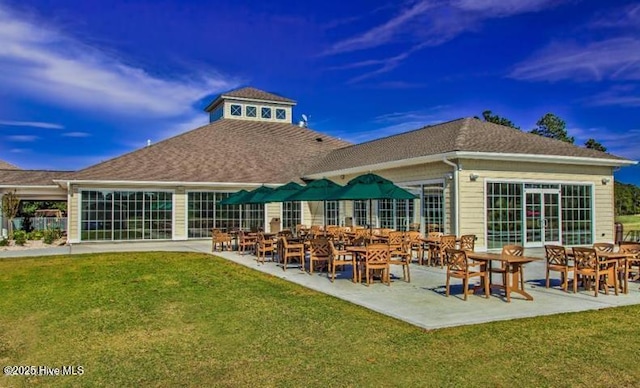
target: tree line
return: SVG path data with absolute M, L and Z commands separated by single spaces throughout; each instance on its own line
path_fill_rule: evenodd
M 614 187 L 615 205 L 615 209 L 616 215 L 627 215 L 640 214 L 640 187 L 633 184 L 628 184 L 616 182 Z M 566 122 L 556 115 L 552 113 L 547 113 L 536 122 L 536 127 L 528 131 L 530 133 L 574 144 L 575 138 L 569 135 L 566 128 Z M 495 114 L 490 110 L 485 110 L 482 114 L 485 121 L 514 128 L 520 130 L 521 128 L 515 125 L 513 121 Z M 606 152 L 607 150 L 605 146 L 593 138 L 589 138 L 583 145 L 586 148 Z

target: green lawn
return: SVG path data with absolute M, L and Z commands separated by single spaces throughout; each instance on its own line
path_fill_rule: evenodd
M 293 386 L 516 386 L 636 386 L 640 380 L 640 306 L 628 307 L 427 331 L 336 299 L 205 254 L 159 253 L 115 253 L 79 256 L 0 260 L 0 365 L 83 365 L 83 376 L 51 377 L 0 377 L 0 386 Z
M 625 235 L 627 231 L 634 230 L 640 230 L 640 215 L 626 215 L 624 216 L 616 216 L 615 218 L 615 222 L 618 222 L 623 224 Z

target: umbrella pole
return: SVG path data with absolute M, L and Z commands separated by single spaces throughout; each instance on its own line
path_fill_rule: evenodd
M 372 240 L 372 232 L 373 226 L 372 221 L 373 223 L 372 203 L 372 200 L 370 197 L 369 202 L 369 222 L 370 232 L 369 237 L 371 243 Z

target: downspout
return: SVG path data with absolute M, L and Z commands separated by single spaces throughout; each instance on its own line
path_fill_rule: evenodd
M 71 250 L 71 244 L 70 240 L 71 238 L 70 234 L 71 228 L 70 229 L 71 213 L 71 197 L 72 195 L 70 182 L 68 179 L 67 184 L 67 224 L 66 228 L 67 232 L 67 244 L 69 244 Z
M 445 157 L 443 157 L 443 162 L 448 165 L 454 167 L 453 173 L 453 177 L 452 181 L 454 186 L 453 195 L 454 196 L 453 205 L 454 205 L 453 212 L 456 216 L 451 218 L 453 218 L 453 224 L 454 234 L 459 237 L 459 187 L 458 183 L 459 173 L 461 166 L 456 163 L 452 162 Z

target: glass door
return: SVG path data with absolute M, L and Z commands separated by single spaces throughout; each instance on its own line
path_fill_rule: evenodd
M 559 191 L 552 189 L 525 189 L 525 246 L 532 247 L 539 247 L 548 244 L 560 244 L 560 226 Z

